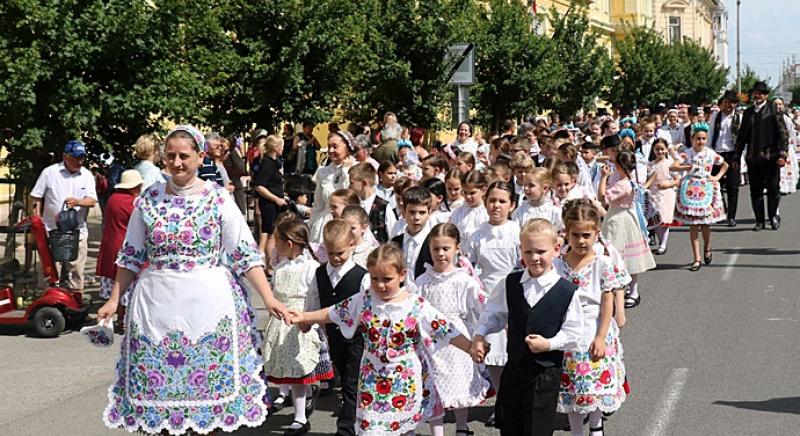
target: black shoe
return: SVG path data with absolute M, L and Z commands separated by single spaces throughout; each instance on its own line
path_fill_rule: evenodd
M 286 407 L 291 405 L 291 397 L 287 395 L 279 395 L 272 401 L 272 405 L 270 409 L 270 415 L 285 408 Z
M 690 271 L 694 272 L 699 270 L 701 267 L 701 262 L 699 261 L 694 261 L 691 266 L 690 269 Z
M 713 254 L 711 250 L 704 252 L 704 261 L 705 265 L 710 265 L 713 259 Z
M 730 227 L 736 227 L 737 223 L 735 219 L 733 218 L 729 218 L 727 221 L 727 226 Z
M 309 418 L 313 414 L 318 397 L 320 391 L 318 385 L 311 385 L 311 389 L 312 393 L 310 397 L 307 398 L 306 407 L 305 406 L 306 412 L 306 417 Z
M 641 303 L 641 297 L 640 295 L 634 298 L 629 296 L 625 297 L 625 303 L 624 305 L 626 309 L 628 309 L 636 307 Z
M 774 216 L 774 217 L 770 219 L 770 223 L 771 227 L 773 230 L 777 230 L 780 228 L 781 220 L 780 216 Z
M 310 422 L 307 421 L 306 423 L 302 424 L 298 422 L 294 421 L 292 425 L 296 424 L 300 424 L 301 427 L 293 429 L 288 427 L 284 432 L 284 436 L 296 436 L 303 435 L 309 432 L 311 427 Z
M 470 436 L 476 434 L 472 431 L 468 429 L 464 430 L 456 430 L 455 434 L 457 435 L 461 435 L 462 434 L 468 436 Z
M 764 224 L 760 222 L 756 223 L 752 230 L 755 232 L 757 232 L 764 229 Z
M 598 436 L 598 432 L 599 434 L 599 436 L 603 436 L 604 434 L 604 429 L 602 426 L 598 428 L 590 428 L 590 436 Z
M 485 423 L 485 426 L 490 427 L 494 427 L 495 423 L 495 415 L 493 412 L 492 414 L 487 420 Z

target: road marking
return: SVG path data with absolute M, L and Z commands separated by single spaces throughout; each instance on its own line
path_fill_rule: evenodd
M 101 366 L 97 365 L 86 365 L 84 366 L 62 366 L 38 368 L 26 368 L 8 369 L 2 370 L 4 374 L 34 373 L 46 372 L 77 371 L 85 372 L 91 370 L 106 370 L 110 368 L 109 364 Z
M 728 263 L 724 270 L 723 275 L 721 281 L 727 281 L 730 279 L 733 272 L 733 269 L 738 259 L 740 247 L 737 247 L 733 249 L 735 252 L 730 258 Z
M 688 378 L 688 368 L 677 368 L 674 369 L 668 382 L 669 389 L 665 394 L 660 404 L 659 411 L 649 433 L 652 436 L 662 436 L 667 428 L 674 409 L 681 395 L 683 389 Z

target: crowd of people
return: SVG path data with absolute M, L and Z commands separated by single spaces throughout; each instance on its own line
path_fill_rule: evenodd
M 457 435 L 470 435 L 468 410 L 496 395 L 495 411 L 488 423 L 507 435 L 553 434 L 556 412 L 567 413 L 572 435 L 602 435 L 605 420 L 622 406 L 629 392 L 620 333 L 626 322 L 626 310 L 642 304 L 641 278 L 667 250 L 671 227 L 689 226 L 692 272 L 713 262 L 712 224 L 736 225 L 738 189 L 748 181 L 757 230 L 780 228 L 779 198 L 796 190 L 799 178 L 795 146 L 800 109 L 789 115 L 782 100 L 768 101 L 769 88 L 759 82 L 752 91 L 753 104 L 744 110 L 736 92 L 728 91 L 712 107 L 665 106 L 560 120 L 556 116 L 506 121 L 496 134 L 481 133 L 469 122 L 460 123 L 453 143 L 427 142 L 424 129 L 403 127 L 395 115 L 387 112 L 380 126 L 330 124 L 324 146 L 313 136 L 313 125 L 306 122 L 298 133 L 288 124 L 280 135 L 254 131 L 246 151 L 241 140 L 182 125 L 169 132 L 163 143 L 152 134 L 135 142 L 136 167 L 122 173 L 104 204 L 104 231 L 97 271 L 107 303 L 97 312 L 100 322 L 116 316 L 125 335 L 103 418 L 106 426 L 153 434 L 224 431 L 262 424 L 270 413 L 291 405 L 295 416 L 285 435 L 307 434 L 317 395 L 339 384 L 342 399 L 336 434 L 409 434 L 426 422 L 435 436 L 444 435 L 444 411 L 454 411 Z M 73 140 L 64 148 L 63 161 L 44 170 L 32 193 L 35 211 L 41 209 L 50 230 L 63 206 L 79 208 L 83 235 L 87 213 L 98 197 L 92 176 L 83 166 L 86 146 Z M 259 293 L 270 313 L 263 335 L 256 329 L 249 291 Z M 72 274 L 68 286 L 81 290 L 85 255 L 61 267 Z M 248 208 L 256 207 L 257 236 L 247 222 Z M 270 399 L 267 385 L 276 386 L 278 395 Z M 257 200 L 248 202 L 247 187 L 251 186 Z

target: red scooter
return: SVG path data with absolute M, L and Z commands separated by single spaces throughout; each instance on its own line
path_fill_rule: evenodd
M 82 293 L 60 287 L 58 273 L 48 243 L 47 233 L 41 218 L 37 216 L 31 216 L 19 222 L 10 232 L 29 232 L 34 236 L 37 248 L 43 267 L 43 273 L 49 285 L 44 292 L 27 305 L 19 303 L 22 299 L 15 296 L 14 283 L 14 271 L 6 271 L 5 279 L 10 277 L 11 283 L 6 282 L 0 285 L 0 326 L 5 325 L 28 326 L 38 337 L 57 337 L 68 325 L 79 326 L 83 323 L 90 309 L 90 305 L 84 303 Z M 20 266 L 18 262 L 13 258 L 3 264 Z M 12 266 L 7 270 L 16 269 Z M 9 257 L 7 252 L 6 261 Z

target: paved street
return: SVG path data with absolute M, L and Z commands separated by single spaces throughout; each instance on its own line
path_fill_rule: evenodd
M 800 277 L 800 196 L 785 198 L 780 211 L 785 223 L 780 231 L 751 232 L 752 223 L 746 187 L 740 202 L 740 224 L 738 228 L 715 227 L 713 235 L 714 263 L 695 273 L 687 271 L 691 259 L 687 229 L 673 230 L 668 253 L 657 258 L 659 269 L 645 274 L 642 280 L 642 305 L 630 311 L 622 336 L 629 379 L 633 392 L 621 410 L 606 423 L 606 435 L 800 435 L 800 348 L 800 290 L 797 284 Z M 102 350 L 91 347 L 74 331 L 52 340 L 29 338 L 18 330 L 2 330 L 0 340 L 0 436 L 55 434 L 95 436 L 125 433 L 105 429 L 100 418 L 118 350 Z M 334 427 L 331 398 L 323 400 L 312 418 L 312 434 L 328 434 Z M 288 409 L 259 429 L 239 430 L 236 435 L 281 434 L 280 426 L 291 422 Z M 496 434 L 475 420 L 471 428 L 479 435 Z M 488 406 L 473 413 L 473 419 L 484 419 L 490 412 Z M 428 427 L 420 427 L 420 434 L 428 434 Z

